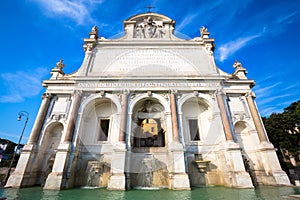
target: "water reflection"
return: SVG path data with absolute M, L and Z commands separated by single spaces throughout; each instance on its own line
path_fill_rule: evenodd
M 42 200 L 58 200 L 60 196 L 60 191 L 48 190 L 43 190 L 42 195 Z
M 300 188 L 290 187 L 269 187 L 265 186 L 263 187 L 259 187 L 255 189 L 239 189 L 220 187 L 208 187 L 194 188 L 190 191 L 174 191 L 166 189 L 156 190 L 137 190 L 133 189 L 128 191 L 109 191 L 103 188 L 85 189 L 81 188 L 58 191 L 44 190 L 39 187 L 19 189 L 10 189 L 0 190 L 0 198 L 4 197 L 8 199 L 33 200 L 75 200 L 79 199 L 96 200 L 102 199 L 109 200 L 121 199 L 128 200 L 136 200 L 140 199 L 144 200 L 153 199 L 160 199 L 173 200 L 177 199 L 184 200 L 194 199 L 209 200 L 230 200 L 234 199 L 253 200 L 277 200 L 286 199 L 288 195 L 300 194 Z

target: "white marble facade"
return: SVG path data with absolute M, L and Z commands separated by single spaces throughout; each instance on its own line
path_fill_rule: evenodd
M 63 71 L 64 65 L 61 59 L 51 71 L 52 77 L 42 83 L 46 90 L 28 143 L 24 148 L 15 172 L 10 176 L 6 186 L 15 187 L 24 187 L 40 185 L 47 189 L 58 189 L 87 186 L 96 187 L 105 187 L 111 190 L 125 190 L 134 187 L 163 187 L 176 190 L 189 190 L 192 186 L 207 185 L 221 185 L 240 188 L 250 188 L 257 184 L 272 185 L 290 185 L 289 179 L 280 166 L 273 146 L 269 141 L 254 100 L 252 89 L 254 82 L 246 77 L 246 70 L 237 60 L 233 65 L 235 69 L 233 74 L 225 73 L 216 66 L 214 59 L 214 39 L 210 38 L 207 28 L 201 27 L 199 37 L 189 40 L 180 39 L 174 36 L 175 21 L 163 15 L 151 12 L 136 15 L 124 21 L 125 36 L 118 39 L 106 39 L 98 36 L 98 27 L 93 27 L 89 38 L 84 39 L 85 56 L 82 65 L 76 72 L 67 75 Z

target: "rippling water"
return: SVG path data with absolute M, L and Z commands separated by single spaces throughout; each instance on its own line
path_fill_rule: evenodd
M 130 200 L 136 200 L 140 199 L 145 200 L 152 199 L 161 200 L 159 199 L 174 200 L 178 199 L 183 200 L 193 199 L 210 200 L 234 200 L 238 199 L 245 200 L 276 200 L 289 199 L 288 195 L 300 194 L 300 188 L 290 187 L 262 187 L 254 189 L 239 189 L 220 187 L 210 187 L 194 188 L 190 191 L 174 191 L 166 189 L 156 190 L 139 190 L 135 189 L 127 191 L 109 191 L 103 188 L 102 189 L 96 188 L 82 188 L 59 191 L 55 191 L 43 190 L 39 187 L 33 187 L 35 188 L 10 189 L 0 190 L 0 198 L 5 197 L 8 199 L 33 200 L 80 200 L 102 200 L 100 199 L 111 200 L 121 199 Z

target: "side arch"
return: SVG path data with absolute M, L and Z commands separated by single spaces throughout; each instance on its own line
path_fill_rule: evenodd
M 204 96 L 195 96 L 193 93 L 188 95 L 184 96 L 182 100 L 178 104 L 178 109 L 180 124 L 179 122 L 180 134 L 185 144 L 190 145 L 198 145 L 203 143 L 203 141 L 209 141 L 208 139 L 209 133 L 211 129 L 212 110 L 212 106 Z
M 121 113 L 121 104 L 120 100 L 117 96 L 113 94 L 105 93 L 105 95 L 103 96 L 100 94 L 95 94 L 91 95 L 85 99 L 84 100 L 81 104 L 80 108 L 79 109 L 79 113 L 81 113 L 86 109 L 90 107 L 88 106 L 94 105 L 90 103 L 94 101 L 94 100 L 103 98 L 104 99 L 106 98 L 111 100 L 116 106 L 117 108 L 117 112 L 120 113 Z
M 37 171 L 38 177 L 36 184 L 41 185 L 43 186 L 49 174 L 51 173 L 55 158 L 55 157 L 58 147 L 62 140 L 63 130 L 64 132 L 64 126 L 61 122 L 56 121 L 50 122 L 44 130 L 40 143 L 37 162 L 39 162 L 34 166 L 38 167 L 35 170 Z
M 207 97 L 203 94 L 199 93 L 197 96 L 193 93 L 189 94 L 188 94 L 182 97 L 178 102 L 178 111 L 179 113 L 182 112 L 182 105 L 189 100 L 193 98 L 198 98 L 200 100 L 210 109 L 213 107 L 212 104 L 211 104 L 209 99 L 207 99 Z
M 238 121 L 234 124 L 234 127 L 238 142 L 245 151 L 249 150 L 253 150 L 256 149 L 260 142 L 258 137 L 257 132 L 250 124 L 245 121 L 240 121 L 242 120 Z

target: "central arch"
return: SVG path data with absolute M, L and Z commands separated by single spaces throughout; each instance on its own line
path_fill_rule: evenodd
M 134 148 L 142 148 L 147 152 L 147 148 L 156 147 L 164 147 L 166 139 L 165 140 L 165 135 L 167 127 L 166 125 L 165 110 L 163 105 L 157 99 L 150 97 L 145 97 L 147 98 L 140 99 L 134 106 L 132 110 L 131 123 L 131 146 Z

